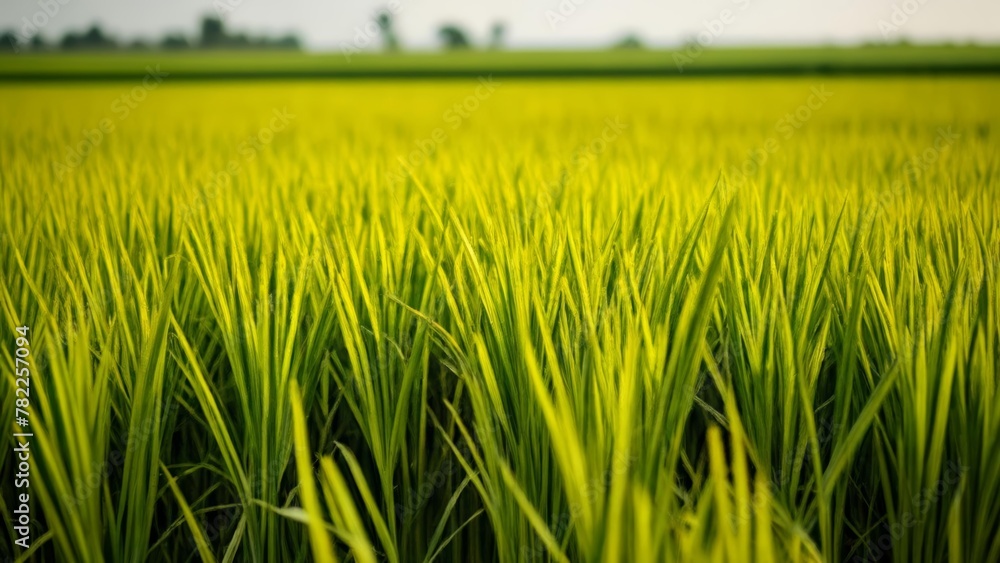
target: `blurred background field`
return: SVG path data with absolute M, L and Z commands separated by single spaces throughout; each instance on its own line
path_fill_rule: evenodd
M 593 51 L 475 51 L 376 53 L 309 53 L 282 51 L 210 51 L 184 52 L 50 53 L 0 57 L 0 80 L 94 78 L 141 79 L 147 65 L 158 64 L 175 79 L 213 79 L 266 77 L 367 78 L 410 76 L 431 78 L 483 75 L 534 77 L 585 76 L 644 76 L 858 74 L 969 73 L 1000 74 L 1000 46 L 898 46 L 822 47 L 721 48 L 704 50 L 693 57 L 687 50 L 625 49 Z M 674 57 L 689 57 L 689 62 Z

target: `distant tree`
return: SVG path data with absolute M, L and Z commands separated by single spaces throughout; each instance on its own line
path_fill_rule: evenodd
M 618 49 L 640 49 L 644 47 L 643 43 L 637 35 L 633 34 L 629 34 L 617 42 L 614 47 Z
M 301 41 L 295 34 L 288 34 L 272 42 L 272 46 L 280 49 L 299 50 L 301 49 Z
M 44 50 L 48 47 L 43 37 L 40 33 L 36 33 L 31 39 L 30 43 L 32 50 L 39 51 Z
M 297 36 L 290 34 L 280 37 L 254 36 L 243 33 L 228 33 L 221 18 L 208 15 L 202 18 L 200 26 L 200 36 L 196 39 L 190 39 L 179 33 L 171 33 L 154 43 L 139 39 L 119 45 L 115 40 L 104 33 L 99 26 L 95 25 L 83 33 L 67 32 L 59 42 L 59 46 L 64 50 L 102 49 L 123 48 L 121 49 L 144 50 L 156 47 L 167 50 L 176 50 L 192 48 L 272 49 L 298 50 L 302 46 Z M 40 50 L 44 48 L 44 42 L 37 34 L 32 41 L 33 48 Z M 5 50 L 7 45 L 16 48 L 17 37 L 10 31 L 14 44 L 7 41 L 5 45 L 0 45 L 0 51 Z M 0 34 L 0 39 L 6 36 Z
M 16 53 L 20 50 L 16 34 L 12 31 L 4 31 L 0 36 L 0 52 L 11 52 Z
M 115 46 L 114 41 L 105 35 L 99 26 L 95 24 L 83 35 L 83 40 L 88 47 L 111 47 Z
M 219 44 L 232 48 L 244 48 L 258 46 L 264 44 L 266 44 L 267 40 L 259 40 L 253 39 L 243 33 L 233 35 L 225 34 Z
M 449 50 L 465 49 L 469 48 L 471 44 L 465 31 L 455 25 L 449 24 L 441 27 L 438 32 L 438 35 L 442 41 L 445 48 Z
M 222 20 L 216 17 L 207 16 L 202 19 L 201 26 L 201 33 L 200 42 L 203 47 L 217 47 L 223 45 L 226 41 L 226 34 Z
M 59 43 L 61 49 L 68 50 L 72 50 L 79 49 L 81 45 L 81 38 L 79 34 L 72 32 L 66 32 L 61 39 Z
M 387 11 L 383 10 L 377 16 L 376 21 L 380 29 L 383 40 L 384 47 L 386 51 L 397 51 L 399 48 L 399 41 L 394 29 L 392 15 Z
M 506 30 L 505 24 L 502 22 L 495 22 L 491 28 L 491 32 L 490 49 L 498 50 L 503 48 L 504 38 Z
M 77 34 L 69 31 L 65 34 L 60 42 L 60 47 L 65 50 L 85 50 L 112 49 L 117 47 L 117 43 L 112 39 L 104 34 L 99 25 L 95 24 L 82 34 Z
M 186 49 L 191 46 L 188 40 L 183 34 L 169 34 L 162 39 L 160 43 L 160 48 L 171 50 L 182 49 Z

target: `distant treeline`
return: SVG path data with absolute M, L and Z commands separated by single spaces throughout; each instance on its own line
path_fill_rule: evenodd
M 53 44 L 45 40 L 40 29 L 46 23 L 39 23 L 25 17 L 20 29 L 3 31 L 0 35 L 0 51 L 17 52 L 24 50 L 39 51 L 61 50 L 66 51 L 146 50 L 153 49 L 181 50 L 186 49 L 268 49 L 301 50 L 301 42 L 295 34 L 289 34 L 279 37 L 255 36 L 244 33 L 232 33 L 226 30 L 223 21 L 216 17 L 204 17 L 201 21 L 199 34 L 190 37 L 181 33 L 171 33 L 156 41 L 140 39 L 129 41 L 120 41 L 104 32 L 97 23 L 84 32 L 69 31 Z
M 19 27 L 0 32 L 0 52 L 12 52 L 146 50 L 154 49 L 173 50 L 198 49 L 267 49 L 300 50 L 302 46 L 300 39 L 294 34 L 287 34 L 279 37 L 257 36 L 226 31 L 222 18 L 214 15 L 202 17 L 198 34 L 169 33 L 158 40 L 136 39 L 123 42 L 109 35 L 96 23 L 85 31 L 69 31 L 53 43 L 43 38 L 43 32 L 51 17 L 58 13 L 59 6 L 64 0 L 52 1 L 51 10 L 39 11 L 29 17 L 24 17 Z M 379 9 L 366 24 L 356 27 L 353 41 L 341 41 L 340 48 L 347 56 L 367 49 L 380 37 L 383 49 L 389 52 L 401 51 L 403 47 L 395 28 L 395 15 L 402 9 L 398 0 L 390 0 L 387 7 Z M 442 48 L 446 50 L 463 50 L 483 47 L 493 50 L 503 49 L 507 26 L 498 20 L 491 25 L 488 39 L 477 46 L 466 30 L 454 23 L 443 23 L 436 32 Z M 643 47 L 642 39 L 633 34 L 628 34 L 614 44 L 613 48 L 638 49 Z M 224 6 L 220 14 L 231 9 L 230 4 L 243 0 L 226 0 L 230 3 Z M 558 19 L 549 22 L 555 29 L 559 16 L 552 16 Z

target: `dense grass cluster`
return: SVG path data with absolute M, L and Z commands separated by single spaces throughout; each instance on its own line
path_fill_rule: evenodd
M 486 95 L 476 80 L 435 83 L 188 85 L 168 79 L 121 118 L 110 106 L 137 85 L 5 86 L 0 91 L 2 422 L 14 420 L 14 326 L 31 325 L 34 557 L 64 561 L 722 561 L 1000 561 L 1000 282 L 999 80 L 956 78 L 590 82 L 501 82 Z M 11 520 L 12 436 L 0 437 L 3 519 Z

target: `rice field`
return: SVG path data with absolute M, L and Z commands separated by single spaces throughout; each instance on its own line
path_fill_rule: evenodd
M 2 505 L 4 521 L 17 520 L 15 396 L 18 349 L 30 346 L 30 549 L 23 550 L 12 524 L 4 527 L 1 556 L 20 561 L 333 561 L 384 562 L 479 561 L 1000 561 L 1000 141 L 1000 80 L 990 77 L 833 78 L 827 77 L 604 81 L 501 80 L 188 83 L 152 69 L 141 82 L 0 86 L 0 318 L 2 322 Z

